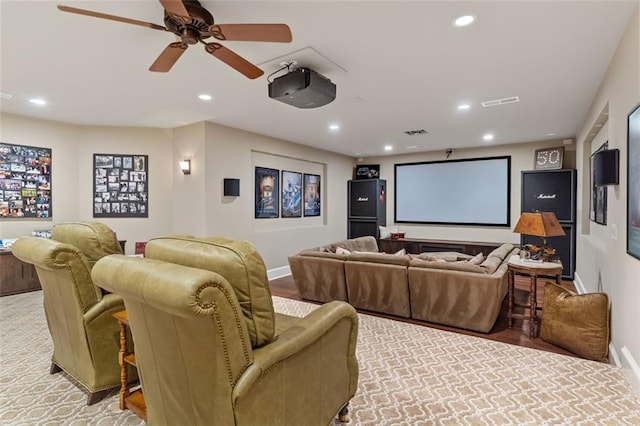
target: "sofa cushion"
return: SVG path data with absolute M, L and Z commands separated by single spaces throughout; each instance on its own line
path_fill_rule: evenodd
M 491 256 L 493 257 L 487 257 L 479 266 L 485 270 L 486 272 L 490 274 L 496 271 L 501 264 L 503 263 L 503 259 L 500 258 L 495 256 Z
M 348 250 L 352 252 L 357 251 L 378 252 L 379 250 L 376 240 L 373 236 L 365 236 L 347 240 L 344 240 L 330 245 L 333 252 L 338 247 Z
M 487 258 L 494 257 L 496 257 L 502 260 L 506 258 L 509 253 L 514 249 L 513 245 L 509 243 L 504 244 L 490 252 Z
M 410 256 L 414 259 L 426 260 L 431 261 L 438 261 L 453 262 L 457 261 L 468 260 L 472 258 L 473 256 L 467 254 L 456 252 L 425 252 L 418 254 L 411 254 Z
M 382 253 L 378 253 L 356 252 L 358 253 L 353 253 L 348 256 L 348 261 L 354 261 L 376 263 L 380 263 L 407 266 L 409 265 L 409 257 L 392 254 Z
M 112 254 L 124 254 L 114 231 L 107 226 L 99 222 L 69 222 L 55 225 L 52 230 L 51 239 L 77 247 L 87 259 L 91 268 L 99 260 L 103 257 Z
M 546 282 L 544 290 L 542 318 L 540 335 L 542 339 L 572 352 L 586 359 L 608 362 L 609 326 L 609 301 L 606 293 L 590 293 L 578 295 L 555 284 Z
M 468 260 L 468 263 L 471 264 L 476 265 L 480 265 L 485 259 L 483 253 L 478 253 L 472 258 Z
M 423 260 L 413 258 L 415 259 L 410 260 L 409 265 L 411 267 L 430 268 L 465 272 L 470 272 L 482 274 L 486 274 L 488 272 L 483 268 L 478 265 L 469 264 L 469 262 L 465 261 L 447 262 Z
M 161 237 L 150 240 L 147 244 L 145 253 L 146 257 L 212 271 L 217 273 L 224 277 L 233 287 L 243 312 L 253 347 L 259 346 L 267 342 L 274 336 L 275 324 L 274 310 L 265 267 L 263 260 L 255 248 L 250 242 L 242 241 L 235 241 L 220 237 L 203 239 L 174 237 Z
M 347 260 L 347 254 L 340 254 L 322 250 L 316 249 L 310 249 L 308 250 L 304 250 L 299 253 L 300 256 L 319 257 L 325 258 L 329 258 L 341 260 Z

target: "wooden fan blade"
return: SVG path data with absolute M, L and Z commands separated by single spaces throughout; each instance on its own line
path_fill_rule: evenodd
M 168 72 L 186 50 L 188 46 L 187 44 L 180 42 L 175 42 L 169 44 L 158 57 L 154 62 L 149 69 L 150 71 L 159 72 Z
M 290 28 L 285 24 L 224 24 L 220 25 L 212 25 L 209 30 L 214 37 L 220 40 L 239 41 L 282 42 L 287 43 L 292 41 L 292 36 Z
M 229 49 L 217 43 L 207 43 L 205 46 L 205 50 L 212 55 L 222 61 L 247 77 L 253 79 L 260 77 L 264 72 L 259 68 Z
M 159 0 L 166 12 L 172 15 L 182 18 L 185 22 L 192 20 L 182 0 Z
M 158 30 L 168 31 L 165 27 L 156 24 L 118 16 L 106 14 L 98 12 L 75 8 L 62 5 L 58 5 L 57 8 L 62 11 L 83 15 L 105 19 L 141 26 Z

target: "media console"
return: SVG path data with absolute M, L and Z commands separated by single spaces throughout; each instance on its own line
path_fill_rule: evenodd
M 410 238 L 398 239 L 385 238 L 379 239 L 378 245 L 381 252 L 394 253 L 404 248 L 407 253 L 419 254 L 425 252 L 432 252 L 451 251 L 474 255 L 481 253 L 487 255 L 496 248 L 500 247 L 503 243 L 481 242 L 459 241 L 427 239 L 416 239 Z

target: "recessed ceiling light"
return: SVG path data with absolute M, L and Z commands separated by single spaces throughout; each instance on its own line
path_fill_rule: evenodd
M 472 15 L 464 15 L 457 18 L 453 21 L 453 25 L 456 27 L 462 27 L 467 26 L 474 22 L 476 18 Z
M 329 129 L 333 131 L 341 129 L 339 128 L 341 127 L 337 124 L 331 124 L 330 126 L 329 124 Z
M 558 134 L 554 132 L 548 132 L 550 133 L 546 133 L 545 136 L 555 136 Z
M 37 98 L 33 98 L 28 101 L 34 104 L 39 105 L 41 106 L 46 105 L 46 101 L 43 99 Z
M 470 105 L 468 104 L 461 104 L 457 106 L 457 109 L 460 110 L 466 110 L 470 109 Z
M 385 145 L 384 148 L 385 151 L 389 151 L 393 150 L 393 146 L 391 145 Z
M 416 149 L 419 147 L 416 145 L 412 145 L 414 146 L 407 146 L 406 149 Z
M 488 141 L 492 140 L 494 139 L 494 135 L 492 134 L 486 134 L 483 136 L 483 140 Z
M 198 97 L 200 100 L 207 101 L 212 100 L 212 96 L 208 94 L 202 94 L 198 95 Z

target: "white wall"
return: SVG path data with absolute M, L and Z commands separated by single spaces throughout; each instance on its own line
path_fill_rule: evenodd
M 418 225 L 394 222 L 394 164 L 429 161 L 441 161 L 446 159 L 445 150 L 439 151 L 371 158 L 363 159 L 362 164 L 380 164 L 380 170 L 381 178 L 387 180 L 387 225 L 397 225 L 401 233 L 405 232 L 407 238 L 422 238 L 487 242 L 510 242 L 519 245 L 520 235 L 511 232 L 520 216 L 521 196 L 521 170 L 533 170 L 535 149 L 564 146 L 562 139 L 549 141 L 495 146 L 487 146 L 483 148 L 456 149 L 449 159 L 453 160 L 511 155 L 511 191 L 510 208 L 511 226 L 503 227 L 448 225 Z M 565 146 L 564 168 L 575 168 L 575 143 Z M 482 187 L 482 181 L 477 181 L 479 191 Z
M 588 116 L 577 137 L 577 160 L 588 165 L 588 156 L 603 142 L 608 140 L 610 148 L 620 148 L 620 185 L 608 187 L 608 224 L 604 226 L 582 220 L 578 227 L 576 281 L 587 291 L 596 291 L 600 286 L 609 296 L 611 304 L 612 356 L 620 363 L 636 391 L 640 396 L 640 332 L 637 327 L 640 322 L 640 260 L 634 258 L 626 253 L 627 159 L 627 115 L 640 101 L 640 9 L 636 8 L 613 57 L 589 112 Z M 587 143 L 589 134 L 601 111 L 608 106 L 609 115 L 607 124 L 592 143 Z M 588 202 L 589 190 L 579 192 L 578 206 L 582 206 L 578 214 L 588 219 Z M 588 167 L 582 167 L 578 174 L 579 186 L 589 185 Z

